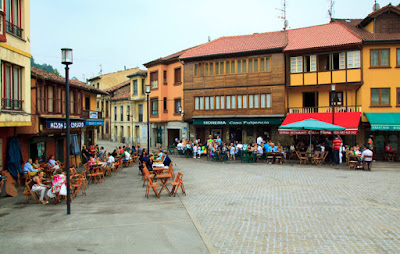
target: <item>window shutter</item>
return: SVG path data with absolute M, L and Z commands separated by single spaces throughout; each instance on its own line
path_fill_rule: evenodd
M 339 55 L 339 69 L 345 69 L 345 53 L 343 52 L 342 51 Z
M 6 35 L 6 25 L 5 14 L 1 9 L 0 12 L 0 42 L 7 42 Z
M 316 70 L 316 55 L 311 55 L 310 58 L 310 70 L 311 72 L 315 72 Z

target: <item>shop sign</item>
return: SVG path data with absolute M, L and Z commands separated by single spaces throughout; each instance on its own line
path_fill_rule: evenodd
M 86 120 L 85 122 L 85 126 L 103 126 L 104 124 L 104 119 L 100 119 L 98 120 Z
M 371 131 L 400 131 L 400 125 L 371 125 Z
M 282 123 L 282 118 L 277 118 L 271 117 L 273 118 L 263 118 L 247 119 L 243 118 L 233 119 L 222 119 L 218 120 L 214 119 L 193 119 L 193 124 L 196 125 L 278 125 Z
M 332 131 L 328 131 L 320 130 L 322 131 L 314 130 L 291 130 L 279 129 L 278 132 L 282 135 L 332 135 Z M 334 131 L 333 134 L 336 135 L 355 135 L 357 134 L 357 130 L 343 130 L 341 131 Z
M 66 121 L 46 121 L 46 128 L 49 129 L 66 129 Z M 85 125 L 86 124 L 82 121 L 70 121 L 70 128 L 74 129 L 75 128 L 83 128 Z
M 92 119 L 98 119 L 98 112 L 96 111 L 90 111 L 89 114 L 89 118 Z

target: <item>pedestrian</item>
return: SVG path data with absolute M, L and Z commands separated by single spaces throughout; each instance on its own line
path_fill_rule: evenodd
M 334 162 L 335 164 L 339 164 L 339 157 L 341 146 L 342 141 L 341 141 L 339 136 L 337 136 L 333 141 L 333 150 Z

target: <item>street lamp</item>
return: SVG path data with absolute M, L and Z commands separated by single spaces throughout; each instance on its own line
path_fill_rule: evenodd
M 65 70 L 66 74 L 65 73 L 66 85 L 66 139 L 67 156 L 66 160 L 67 180 L 67 215 L 71 214 L 71 209 L 70 205 L 71 201 L 70 192 L 70 117 L 69 112 L 70 112 L 69 83 L 69 65 L 73 63 L 73 58 L 72 49 L 68 48 L 63 48 L 61 49 L 62 53 L 62 62 L 65 66 Z
M 150 151 L 150 133 L 149 116 L 149 99 L 150 89 L 150 85 L 146 85 L 147 102 L 147 151 L 149 155 Z
M 331 100 L 332 106 L 332 124 L 334 124 L 334 120 L 335 102 L 336 98 L 334 97 L 336 97 L 335 90 L 335 84 L 333 84 L 331 85 L 332 95 L 332 102 Z

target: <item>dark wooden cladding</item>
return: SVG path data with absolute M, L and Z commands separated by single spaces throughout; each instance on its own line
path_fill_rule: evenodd
M 216 59 L 203 62 L 185 62 L 184 65 L 184 118 L 186 121 L 191 120 L 193 116 L 238 115 L 262 115 L 285 114 L 285 57 L 283 53 L 278 53 L 274 54 L 254 55 L 250 58 L 265 57 L 270 57 L 270 71 L 234 74 L 195 77 L 193 76 L 194 64 L 201 63 L 203 68 L 205 63 L 216 61 L 238 60 L 240 58 L 234 58 Z M 254 94 L 271 94 L 271 108 L 248 109 L 236 109 L 198 110 L 194 111 L 194 97 L 216 96 L 227 95 L 251 95 Z
M 398 14 L 393 12 L 389 12 L 383 14 L 379 16 L 375 19 L 375 32 L 378 33 L 400 33 L 400 19 Z

